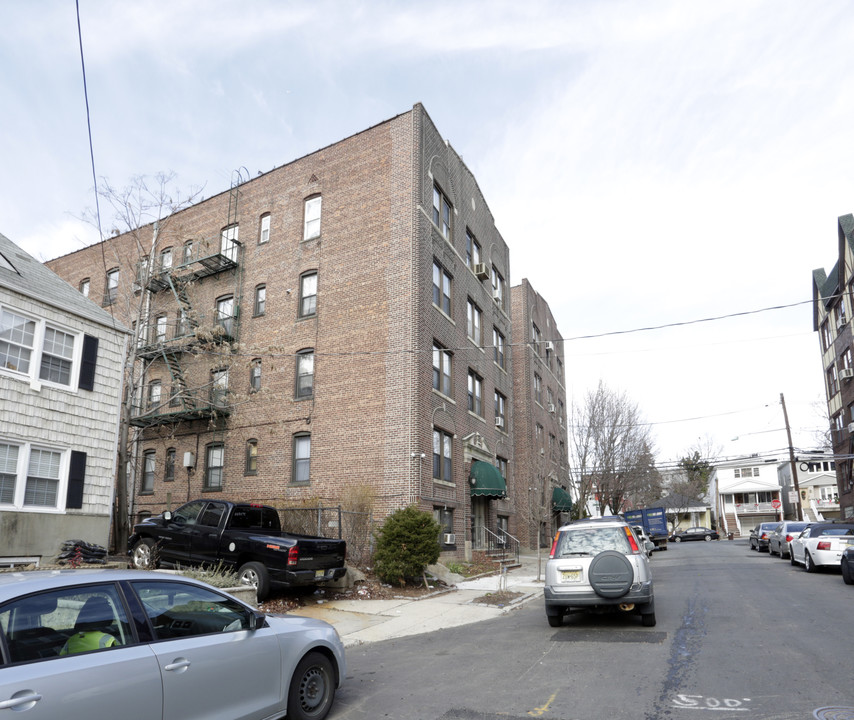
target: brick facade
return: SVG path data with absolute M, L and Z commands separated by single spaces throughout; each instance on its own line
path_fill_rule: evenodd
M 378 518 L 413 502 L 446 518 L 457 542 L 443 547 L 447 553 L 471 549 L 473 516 L 492 530 L 500 520 L 516 529 L 519 503 L 511 422 L 495 427 L 495 390 L 505 396 L 510 412 L 517 413 L 512 372 L 509 252 L 472 174 L 418 104 L 412 110 L 237 186 L 236 217 L 234 192 L 226 192 L 193 205 L 160 224 L 151 257 L 157 262 L 165 248 L 172 247 L 172 270 L 167 275 L 186 278 L 199 262 L 179 267 L 185 242 L 219 254 L 221 236 L 230 219 L 238 225 L 239 254 L 235 266 L 193 280 L 185 286 L 133 291 L 138 239 L 150 247 L 155 228 L 144 228 L 51 261 L 48 266 L 74 286 L 88 277 L 92 298 L 104 295 L 107 270 L 120 267 L 119 288 L 111 308 L 128 324 L 147 324 L 132 314 L 147 297 L 149 334 L 162 316 L 170 344 L 184 292 L 198 338 L 215 329 L 217 300 L 234 296 L 233 338 L 177 353 L 186 387 L 208 392 L 215 370 L 228 370 L 228 414 L 142 424 L 131 498 L 134 517 L 205 493 L 206 447 L 221 443 L 225 448 L 221 488 L 214 491 L 232 498 L 285 505 L 346 502 L 349 495 L 371 488 Z M 485 500 L 473 515 L 469 474 L 474 459 L 507 463 L 507 496 Z M 169 414 L 167 387 L 176 387 L 175 373 L 155 343 L 143 386 L 162 381 L 162 414 Z M 433 430 L 446 434 L 451 440 L 451 477 L 433 479 Z M 451 389 L 447 394 L 433 388 L 433 343 L 447 350 L 451 360 Z M 433 263 L 438 263 L 450 277 L 450 307 L 448 313 L 433 303 Z M 297 362 L 306 349 L 314 353 L 313 392 L 297 397 Z M 310 480 L 300 483 L 295 473 L 295 438 L 310 436 Z M 316 313 L 301 318 L 301 279 L 307 273 L 317 273 Z M 466 261 L 467 234 L 477 237 L 489 275 L 478 277 Z M 321 197 L 319 235 L 305 240 L 306 200 Z M 442 193 L 449 206 L 450 230 L 433 221 L 434 187 Z M 483 338 L 473 343 L 467 333 L 469 303 L 480 309 Z M 469 372 L 481 380 L 481 407 L 468 410 Z M 507 339 L 507 360 L 501 368 L 492 347 L 494 327 Z M 154 450 L 154 482 L 143 490 L 144 455 Z M 257 468 L 247 472 L 247 442 L 257 443 Z M 166 451 L 175 451 L 174 479 L 165 479 Z M 254 313 L 257 287 L 265 286 L 265 312 Z M 494 299 L 494 272 L 503 278 L 504 298 Z M 250 390 L 250 374 L 260 362 L 260 390 Z M 263 217 L 269 216 L 269 240 L 260 243 Z M 196 457 L 193 469 L 185 470 L 181 460 L 188 451 Z

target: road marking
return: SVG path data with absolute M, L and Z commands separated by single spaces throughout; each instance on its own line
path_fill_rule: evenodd
M 682 709 L 690 709 L 710 711 L 718 711 L 741 712 L 748 711 L 751 709 L 743 705 L 752 701 L 750 698 L 735 699 L 729 698 L 721 699 L 699 695 L 677 694 L 672 701 L 672 706 Z
M 553 693 L 545 704 L 541 707 L 535 709 L 526 713 L 530 716 L 536 717 L 541 716 L 548 711 L 550 705 L 554 700 L 557 694 L 558 693 Z

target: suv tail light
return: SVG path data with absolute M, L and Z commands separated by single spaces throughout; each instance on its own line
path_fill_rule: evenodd
M 556 547 L 560 534 L 559 532 L 555 534 L 555 535 L 552 546 L 550 552 L 550 556 L 549 554 L 550 559 L 554 559 L 555 555 Z
M 831 545 L 830 541 L 820 541 L 817 545 L 817 550 L 831 550 Z
M 624 527 L 625 532 L 633 552 L 640 552 L 639 548 L 635 539 L 634 534 L 629 527 Z

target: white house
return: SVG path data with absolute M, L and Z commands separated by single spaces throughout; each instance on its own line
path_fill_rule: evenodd
M 752 527 L 760 523 L 783 519 L 780 482 L 777 474 L 778 458 L 763 460 L 756 456 L 718 462 L 712 470 L 709 485 L 709 493 L 714 504 L 719 530 L 722 534 L 731 532 L 736 536 L 747 535 Z
M 64 539 L 80 539 L 106 546 L 110 528 L 122 383 L 127 330 L 107 312 L 87 298 L 88 284 L 76 290 L 0 233 L 0 566 L 42 561 L 56 556 Z
M 815 522 L 840 518 L 840 509 L 835 462 L 832 453 L 809 453 L 796 456 L 795 461 L 804 520 Z M 782 499 L 785 518 L 797 519 L 796 495 L 790 461 L 779 463 L 778 473 L 782 490 Z

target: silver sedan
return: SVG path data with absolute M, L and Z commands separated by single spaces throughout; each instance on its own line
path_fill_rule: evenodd
M 202 582 L 178 576 L 131 570 L 67 570 L 0 573 L 0 708 L 26 712 L 29 720 L 88 720 L 120 714 L 123 720 L 202 720 L 232 720 L 288 717 L 292 720 L 320 720 L 328 714 L 345 672 L 344 648 L 336 631 L 328 623 L 299 617 L 267 616 Z

